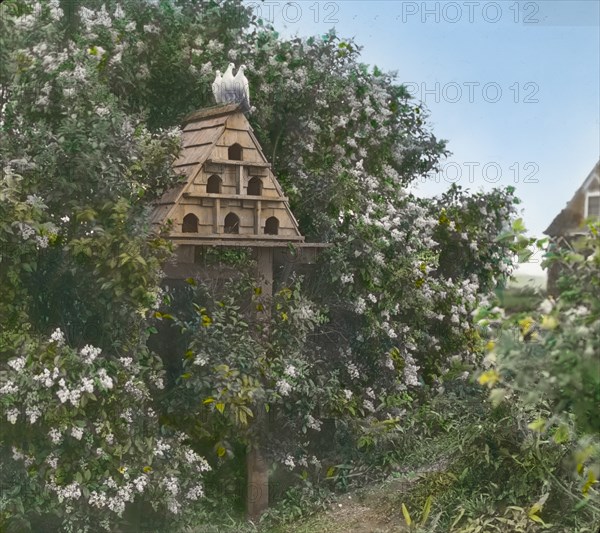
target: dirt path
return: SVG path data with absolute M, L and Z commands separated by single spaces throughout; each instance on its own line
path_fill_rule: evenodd
M 413 475 L 387 481 L 337 498 L 329 510 L 318 514 L 302 522 L 285 526 L 280 529 L 281 533 L 403 533 L 407 530 L 401 510 L 402 496 L 410 487 L 420 479 L 421 475 Z

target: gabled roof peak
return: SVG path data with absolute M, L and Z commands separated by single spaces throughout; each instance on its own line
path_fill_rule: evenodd
M 183 125 L 192 122 L 200 121 L 205 119 L 217 117 L 237 113 L 242 113 L 241 104 L 239 103 L 230 103 L 228 104 L 223 104 L 201 109 L 193 112 L 185 116 L 182 121 Z

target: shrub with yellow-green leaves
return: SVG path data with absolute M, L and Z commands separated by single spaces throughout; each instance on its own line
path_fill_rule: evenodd
M 490 388 L 490 399 L 495 406 L 503 402 L 516 402 L 523 405 L 529 412 L 529 429 L 542 441 L 546 440 L 566 447 L 573 474 L 578 480 L 576 499 L 581 499 L 581 506 L 598 507 L 600 500 L 598 481 L 600 472 L 600 326 L 600 224 L 589 223 L 586 233 L 569 247 L 550 249 L 546 256 L 545 265 L 560 262 L 562 275 L 559 281 L 560 293 L 556 300 L 549 298 L 543 301 L 538 309 L 528 315 L 505 319 L 496 340 L 488 345 L 489 352 L 484 362 L 487 368 L 479 377 L 479 382 Z

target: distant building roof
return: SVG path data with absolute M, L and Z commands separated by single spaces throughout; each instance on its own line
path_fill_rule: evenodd
M 554 237 L 569 235 L 582 232 L 582 224 L 585 219 L 587 196 L 588 192 L 595 192 L 600 191 L 600 161 L 599 161 L 569 201 L 566 206 L 553 220 L 544 233 L 549 236 Z

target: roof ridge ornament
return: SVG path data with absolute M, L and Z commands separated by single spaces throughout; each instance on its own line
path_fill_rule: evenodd
M 246 113 L 251 111 L 250 100 L 249 82 L 244 73 L 246 66 L 242 65 L 239 67 L 235 76 L 233 75 L 234 63 L 229 63 L 227 68 L 222 76 L 221 71 L 217 69 L 215 79 L 212 85 L 212 89 L 215 100 L 217 104 L 239 103 L 242 111 Z

